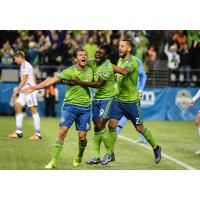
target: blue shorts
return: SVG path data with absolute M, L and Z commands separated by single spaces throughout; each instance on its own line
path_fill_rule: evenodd
M 92 119 L 94 123 L 98 118 L 109 119 L 116 119 L 112 117 L 114 117 L 114 112 L 116 104 L 116 102 L 114 98 L 109 98 L 111 99 L 101 100 L 93 100 L 92 109 L 93 119 Z
M 123 117 L 121 116 L 125 116 L 127 119 L 131 120 L 134 125 L 138 125 L 143 124 L 143 122 L 140 106 L 140 102 L 128 103 L 124 103 L 116 101 L 116 108 L 114 114 L 114 119 L 120 120 Z
M 87 132 L 89 130 L 90 126 L 90 125 L 91 107 L 83 107 L 75 105 L 68 104 L 64 104 L 60 121 L 59 126 L 65 126 L 69 128 L 70 128 L 73 123 L 75 122 L 76 128 L 76 130 L 81 131 Z

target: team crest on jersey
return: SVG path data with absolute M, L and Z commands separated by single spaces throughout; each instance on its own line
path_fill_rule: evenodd
M 178 90 L 176 97 L 176 104 L 183 113 L 185 113 L 188 108 L 188 103 L 189 101 L 192 97 L 191 93 L 190 92 L 190 91 L 184 89 L 179 91 Z

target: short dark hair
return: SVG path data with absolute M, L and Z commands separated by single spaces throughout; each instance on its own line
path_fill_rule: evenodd
M 133 42 L 131 40 L 127 39 L 124 39 L 121 41 L 127 42 L 127 43 L 130 47 L 132 51 L 133 49 Z
M 78 49 L 75 49 L 73 53 L 73 57 L 76 58 L 77 57 L 77 53 L 80 51 L 82 51 L 87 52 L 85 50 L 81 48 L 76 48 Z
M 17 51 L 14 56 L 15 57 L 20 57 L 25 58 L 25 53 L 22 51 Z
M 104 45 L 100 45 L 99 48 L 104 50 L 106 53 L 106 55 L 110 55 L 109 54 L 111 50 L 109 45 L 107 44 L 102 44 Z

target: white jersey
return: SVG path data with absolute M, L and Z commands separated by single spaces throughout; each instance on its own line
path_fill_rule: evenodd
M 200 98 L 200 89 L 199 89 L 195 96 L 191 99 L 195 102 Z
M 20 79 L 22 79 L 23 75 L 28 75 L 28 77 L 27 81 L 23 87 L 21 88 L 24 89 L 30 86 L 31 84 L 31 86 L 35 86 L 36 85 L 36 81 L 35 76 L 33 70 L 33 69 L 32 65 L 28 62 L 26 60 L 24 64 L 21 64 L 20 69 Z

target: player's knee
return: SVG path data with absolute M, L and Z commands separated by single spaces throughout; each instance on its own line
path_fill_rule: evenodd
M 16 104 L 15 111 L 17 113 L 21 113 L 22 111 L 22 107 L 17 105 Z
M 101 124 L 95 124 L 94 130 L 96 131 L 94 132 L 98 132 L 104 129 L 106 127 Z
M 58 137 L 60 140 L 64 140 L 67 134 L 67 129 L 65 128 L 60 128 Z
M 135 127 L 138 132 L 142 133 L 144 130 L 144 126 L 142 125 L 136 125 Z
M 85 143 L 86 139 L 87 141 L 86 137 L 86 133 L 79 133 L 79 139 L 80 143 Z
M 108 127 L 110 129 L 115 129 L 117 127 L 118 121 L 116 120 L 109 120 Z

